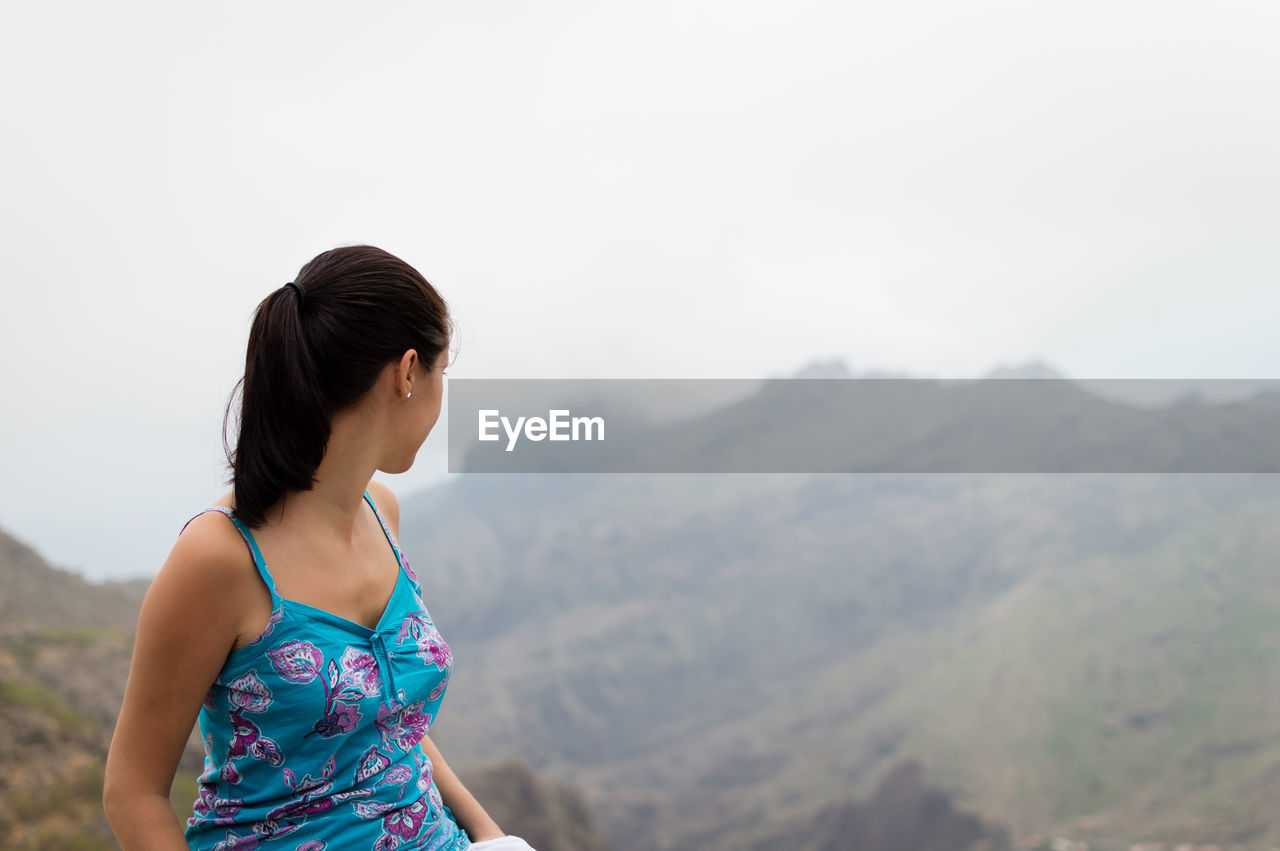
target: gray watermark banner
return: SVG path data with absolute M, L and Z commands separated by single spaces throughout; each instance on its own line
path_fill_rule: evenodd
M 455 473 L 1280 473 L 1280 380 L 1242 380 L 996 378 L 967 380 L 907 378 L 799 378 L 791 379 L 450 379 L 447 392 L 449 472 Z

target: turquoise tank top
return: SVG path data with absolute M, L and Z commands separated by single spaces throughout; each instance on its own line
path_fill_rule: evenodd
M 367 491 L 363 495 L 380 524 L 401 567 L 393 593 L 375 630 L 304 603 L 281 598 L 250 529 L 224 507 L 211 507 L 229 517 L 245 539 L 254 562 L 271 595 L 273 611 L 263 632 L 251 643 L 232 651 L 204 700 L 198 716 L 206 759 L 185 836 L 192 851 L 286 851 L 345 851 L 349 849 L 437 851 L 461 851 L 472 844 L 442 799 L 432 776 L 432 764 L 420 744 L 439 711 L 452 668 L 452 655 L 425 607 L 417 578 Z

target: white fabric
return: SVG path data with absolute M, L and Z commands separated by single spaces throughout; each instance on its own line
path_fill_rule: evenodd
M 472 851 L 535 851 L 522 837 L 510 835 L 485 840 L 477 843 L 473 843 L 469 846 Z

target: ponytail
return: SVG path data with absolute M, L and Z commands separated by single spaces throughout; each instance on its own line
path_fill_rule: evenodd
M 422 276 L 402 260 L 369 245 L 325 251 L 301 269 L 294 283 L 272 292 L 257 306 L 250 330 L 244 376 L 236 385 L 241 391 L 238 441 L 233 451 L 225 438 L 235 396 L 234 389 L 223 422 L 223 441 L 234 490 L 235 515 L 253 529 L 265 524 L 267 511 L 287 492 L 311 490 L 330 437 L 332 414 L 358 401 L 373 385 L 381 369 L 413 347 L 426 364 L 431 364 L 448 345 L 453 330 L 446 303 Z

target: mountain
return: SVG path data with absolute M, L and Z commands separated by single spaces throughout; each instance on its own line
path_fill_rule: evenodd
M 1037 359 L 1016 365 L 1000 365 L 990 370 L 984 377 L 990 379 L 1066 379 L 1065 375 L 1043 360 Z
M 488 765 L 469 765 L 458 770 L 458 776 L 468 790 L 484 804 L 486 810 L 507 833 L 520 836 L 538 851 L 607 851 L 609 846 L 578 790 L 566 784 L 537 774 L 521 759 L 508 759 Z
M 132 631 L 135 627 L 140 597 L 135 583 L 92 584 L 75 574 L 51 567 L 27 545 L 0 528 L 0 566 L 4 592 L 0 599 L 0 623 L 6 631 L 27 628 L 63 629 L 82 628 Z
M 1280 382 L 1274 379 L 1161 379 L 1069 378 L 1075 385 L 1099 398 L 1142 408 L 1164 407 L 1175 403 L 1200 401 L 1216 404 L 1247 401 L 1262 393 L 1278 391 Z M 1017 379 L 1067 379 L 1067 376 L 1043 360 L 1038 359 L 1015 365 L 1001 365 L 989 371 L 985 378 Z
M 887 771 L 874 794 L 865 802 L 849 801 L 808 808 L 792 814 L 770 835 L 744 838 L 740 847 L 746 851 L 763 851 L 783 847 L 806 851 L 960 851 L 1001 851 L 1008 848 L 1008 839 L 1003 830 L 986 825 L 971 815 L 955 811 L 947 793 L 928 785 L 919 761 L 907 760 L 896 764 Z
M 829 361 L 814 361 L 794 373 L 790 378 L 803 379 L 842 379 L 854 377 L 845 363 L 837 358 Z
M 135 595 L 123 587 L 93 585 L 72 574 L 49 567 L 33 550 L 4 531 L 0 531 L 0 683 L 0 841 L 4 848 L 116 848 L 101 808 L 102 771 L 111 730 L 122 697 L 137 610 Z
M 1185 400 L 1196 400 L 1216 404 L 1246 401 L 1262 393 L 1280 390 L 1280 380 L 1235 378 L 1191 379 L 1073 378 L 1043 359 L 1036 358 L 1021 363 L 996 365 L 983 375 L 982 379 L 1013 379 L 1066 380 L 1098 398 L 1142 408 L 1164 407 Z M 825 362 L 813 362 L 790 377 L 797 378 L 909 378 L 905 372 L 870 371 L 855 376 L 843 361 L 836 359 Z
M 1279 697 L 1258 686 L 1280 680 L 1275 648 L 1280 646 L 1279 482 L 1270 475 L 1042 475 L 652 476 L 488 474 L 402 500 L 401 531 L 437 622 L 455 650 L 454 714 L 444 721 L 461 754 L 506 750 L 585 790 L 617 849 L 740 848 L 742 824 L 768 838 L 789 825 L 790 814 L 864 798 L 894 762 L 913 759 L 951 791 L 957 809 L 1009 831 L 1015 845 L 1046 834 L 1233 843 L 1262 848 L 1280 838 L 1280 817 L 1272 806 L 1280 773 Z M 1063 397 L 1108 411 L 1111 404 L 1068 388 Z M 862 449 L 872 457 L 887 451 L 873 441 Z

